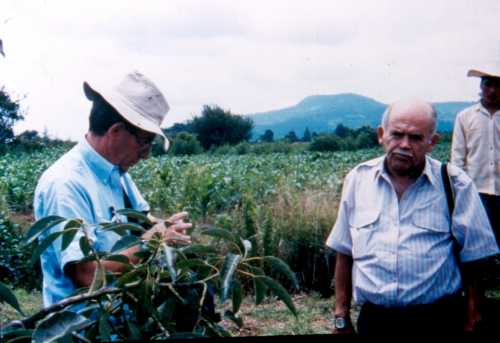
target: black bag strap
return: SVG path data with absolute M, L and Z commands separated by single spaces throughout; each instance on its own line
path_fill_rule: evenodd
M 455 196 L 451 183 L 448 172 L 448 164 L 446 163 L 442 163 L 441 166 L 441 174 L 443 182 L 446 195 L 448 208 L 450 217 L 450 222 L 452 221 L 451 220 L 455 205 Z
M 448 172 L 448 163 L 441 163 L 441 174 L 446 196 L 449 213 L 450 221 L 450 233 L 454 243 L 453 249 L 456 260 L 459 267 L 460 267 L 460 260 L 459 255 L 461 247 L 453 234 L 451 230 L 452 224 L 452 216 L 454 211 L 455 205 L 455 195 Z

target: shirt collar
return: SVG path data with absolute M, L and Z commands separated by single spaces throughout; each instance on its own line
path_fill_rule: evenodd
M 372 165 L 374 168 L 374 178 L 375 180 L 383 176 L 386 180 L 390 180 L 389 174 L 387 172 L 385 168 L 385 160 L 387 155 L 383 155 L 383 158 L 378 159 L 374 160 Z M 418 178 L 422 177 L 428 180 L 434 187 L 438 188 L 439 186 L 437 182 L 436 178 L 433 172 L 431 164 L 430 157 L 426 155 L 425 158 L 425 165 L 421 175 Z
M 119 167 L 114 165 L 97 152 L 88 142 L 86 138 L 84 138 L 79 143 L 82 156 L 91 169 L 96 175 L 100 179 L 105 183 L 112 181 L 117 178 L 119 179 L 121 175 Z
M 476 111 L 481 113 L 489 118 L 499 113 L 500 111 L 498 110 L 492 114 L 484 107 L 480 101 L 477 103 L 476 110 Z

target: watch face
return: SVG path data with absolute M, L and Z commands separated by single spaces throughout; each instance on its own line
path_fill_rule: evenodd
M 346 328 L 346 322 L 345 318 L 341 317 L 337 317 L 336 319 L 335 317 L 335 328 L 339 329 L 343 329 Z

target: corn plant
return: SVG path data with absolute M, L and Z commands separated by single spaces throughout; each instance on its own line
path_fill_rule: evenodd
M 11 341 L 30 339 L 34 342 L 49 342 L 60 340 L 81 342 L 119 340 L 153 340 L 187 336 L 230 336 L 219 323 L 223 316 L 242 327 L 243 321 L 239 314 L 244 289 L 253 288 L 255 303 L 260 304 L 266 297 L 275 296 L 282 301 L 296 317 L 297 312 L 291 297 L 283 286 L 263 271 L 270 269 L 285 275 L 298 288 L 296 277 L 285 262 L 273 256 L 251 256 L 252 244 L 225 229 L 209 226 L 201 226 L 193 236 L 194 243 L 186 247 L 167 246 L 157 235 L 147 242 L 142 242 L 142 248 L 137 254 L 141 262 L 132 265 L 126 256 L 119 253 L 141 242 L 139 238 L 131 233 L 144 231 L 142 224 L 150 225 L 148 218 L 141 213 L 131 210 L 121 210 L 120 214 L 135 218 L 140 223 L 102 223 L 100 229 L 117 233 L 122 237 L 109 252 L 96 251 L 93 242 L 85 236 L 86 224 L 78 219 L 68 219 L 52 216 L 41 219 L 30 228 L 26 235 L 26 244 L 38 243 L 31 260 L 35 263 L 43 251 L 51 244 L 60 243 L 61 249 L 66 249 L 79 230 L 85 233 L 79 242 L 85 261 L 94 261 L 96 266 L 94 277 L 89 287 L 77 290 L 75 294 L 29 317 L 23 316 L 22 307 L 6 285 L 0 283 L 0 300 L 14 307 L 24 318 L 10 323 L 0 330 L 0 340 Z M 118 275 L 107 273 L 102 264 L 105 260 L 120 262 L 126 266 L 126 271 Z M 48 229 L 59 224 L 63 229 L 45 235 Z

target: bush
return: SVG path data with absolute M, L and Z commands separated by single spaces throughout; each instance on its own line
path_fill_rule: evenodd
M 188 123 L 196 134 L 202 146 L 207 149 L 213 146 L 219 146 L 227 144 L 233 145 L 243 141 L 248 141 L 251 137 L 251 131 L 253 127 L 253 123 L 251 119 L 243 116 L 236 115 L 217 106 L 204 106 L 200 117 L 195 117 L 192 121 Z
M 336 135 L 332 134 L 326 134 L 324 135 L 320 135 L 315 137 L 312 141 L 309 148 L 312 151 L 318 151 L 322 152 L 331 151 L 336 151 L 341 150 L 342 143 L 340 138 Z
M 6 215 L 0 213 L 0 281 L 11 284 L 15 287 L 21 287 L 28 289 L 40 288 L 41 282 L 41 273 L 39 263 L 34 267 L 31 265 L 30 260 L 33 249 L 29 246 L 23 245 L 21 229 L 18 225 L 8 220 Z
M 170 153 L 177 156 L 180 155 L 189 155 L 198 154 L 203 152 L 203 148 L 198 140 L 195 135 L 185 132 L 181 132 L 173 139 L 172 146 L 170 149 Z

